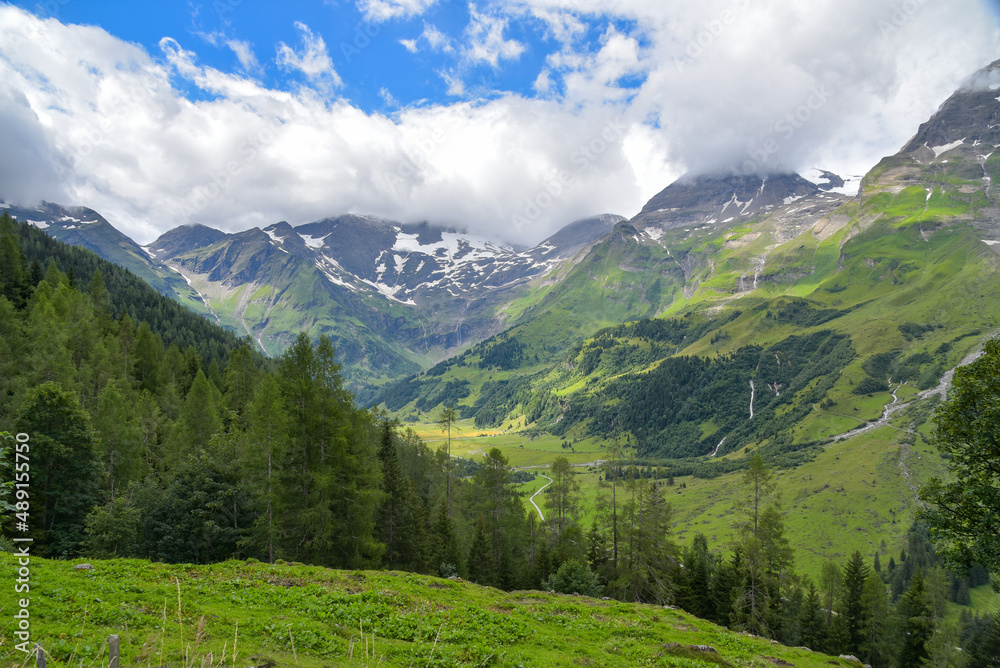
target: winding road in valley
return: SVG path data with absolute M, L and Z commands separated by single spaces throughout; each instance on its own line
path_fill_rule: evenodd
M 553 480 L 549 477 L 543 474 L 538 473 L 537 475 L 544 478 L 548 480 L 549 482 L 537 491 L 530 497 L 529 501 L 535 508 L 539 515 L 540 520 L 544 522 L 544 516 L 539 506 L 535 503 L 534 498 L 543 491 L 550 485 L 553 483 Z

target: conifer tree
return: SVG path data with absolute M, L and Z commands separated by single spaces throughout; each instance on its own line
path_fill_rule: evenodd
M 474 536 L 470 548 L 468 560 L 468 573 L 470 581 L 482 585 L 493 586 L 497 585 L 497 573 L 496 562 L 491 546 L 486 523 L 481 516 L 476 520 Z
M 894 648 L 890 645 L 893 634 L 891 609 L 885 584 L 877 573 L 873 571 L 868 573 L 864 583 L 862 598 L 862 639 L 858 655 L 868 663 L 880 666 L 890 665 Z
M 248 344 L 244 341 L 230 356 L 226 368 L 224 377 L 225 397 L 225 405 L 226 409 L 239 415 L 243 415 L 247 405 L 251 401 L 258 383 L 260 382 L 260 372 L 253 360 L 253 354 Z
M 923 572 L 918 568 L 912 578 L 909 587 L 899 601 L 897 608 L 897 615 L 899 619 L 897 648 L 899 652 L 898 658 L 900 666 L 919 666 L 929 655 L 927 644 L 934 632 L 934 615 L 932 602 L 924 586 Z
M 184 452 L 192 452 L 198 448 L 207 446 L 212 436 L 219 430 L 221 423 L 219 406 L 220 400 L 218 391 L 199 368 L 179 413 L 171 432 L 167 458 L 168 466 L 176 465 L 184 456 Z
M 432 568 L 435 572 L 443 577 L 458 574 L 465 573 L 464 565 L 454 527 L 453 521 L 446 501 L 442 500 L 439 505 L 433 528 Z
M 248 421 L 247 447 L 244 456 L 244 467 L 251 483 L 256 487 L 261 511 L 252 529 L 252 543 L 265 554 L 269 563 L 273 563 L 278 553 L 281 542 L 281 517 L 283 509 L 280 505 L 282 498 L 277 488 L 288 456 L 289 442 L 289 415 L 276 376 L 269 375 L 262 380 L 254 397 L 246 406 Z
M 412 551 L 416 546 L 411 544 L 407 533 L 413 534 L 414 528 L 411 523 L 413 519 L 408 511 L 413 500 L 408 495 L 408 484 L 400 470 L 398 462 L 394 425 L 388 419 L 383 419 L 380 430 L 380 443 L 378 455 L 382 468 L 382 487 L 383 497 L 377 518 L 378 537 L 384 543 L 383 566 L 395 570 L 401 569 L 410 560 Z
M 136 480 L 142 477 L 143 462 L 140 442 L 141 432 L 133 402 L 127 400 L 128 391 L 123 392 L 117 380 L 113 380 L 104 387 L 99 397 L 93 420 L 93 424 L 97 439 L 98 450 L 101 454 L 107 474 L 108 484 L 107 488 L 109 505 L 113 505 L 117 494 L 128 485 L 131 480 Z
M 53 383 L 45 383 L 28 391 L 16 420 L 16 431 L 29 434 L 31 439 L 31 529 L 39 555 L 56 557 L 73 556 L 78 553 L 84 540 L 85 518 L 99 499 L 100 467 L 94 445 L 94 439 L 89 417 L 80 405 L 77 396 Z
M 684 591 L 680 599 L 681 606 L 690 613 L 704 619 L 710 619 L 714 618 L 713 601 L 711 596 L 712 562 L 707 539 L 704 534 L 698 533 L 692 540 L 691 545 L 684 551 Z
M 550 466 L 550 474 L 552 482 L 545 491 L 543 502 L 547 512 L 546 524 L 552 528 L 555 545 L 562 543 L 567 530 L 576 524 L 579 512 L 580 494 L 580 484 L 575 480 L 571 465 L 565 457 L 559 455 Z
M 736 524 L 737 533 L 735 547 L 741 556 L 742 578 L 734 606 L 734 622 L 756 635 L 769 636 L 774 624 L 769 618 L 772 602 L 780 593 L 781 577 L 787 574 L 791 566 L 791 552 L 787 545 L 780 513 L 779 497 L 775 493 L 775 484 L 773 477 L 759 454 L 754 454 L 743 477 L 743 502 L 739 509 L 742 517 Z
M 806 586 L 806 593 L 799 619 L 800 640 L 803 645 L 815 651 L 822 649 L 826 644 L 826 620 L 819 593 L 811 579 Z
M 855 550 L 843 571 L 843 601 L 841 613 L 844 617 L 846 622 L 848 647 L 851 652 L 860 652 L 864 637 L 864 617 L 863 598 L 865 587 L 865 583 L 871 571 L 864 562 L 860 552 Z

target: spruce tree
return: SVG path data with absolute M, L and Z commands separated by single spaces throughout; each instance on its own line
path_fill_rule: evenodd
M 389 420 L 383 418 L 380 429 L 380 443 L 378 455 L 382 468 L 382 488 L 383 496 L 377 517 L 377 536 L 385 546 L 383 557 L 383 567 L 395 570 L 402 569 L 412 558 L 412 550 L 417 546 L 411 545 L 414 528 L 408 510 L 412 501 L 408 496 L 409 486 L 399 468 L 394 426 Z
M 284 397 L 275 376 L 269 375 L 262 380 L 254 397 L 246 406 L 249 425 L 246 450 L 243 456 L 249 483 L 256 487 L 260 513 L 254 525 L 248 547 L 255 548 L 266 556 L 268 562 L 273 563 L 280 550 L 284 509 L 282 502 L 284 498 L 278 489 L 284 468 L 287 463 L 290 445 L 289 417 Z
M 468 574 L 469 580 L 475 583 L 488 586 L 497 586 L 497 569 L 485 521 L 480 516 L 475 523 L 475 531 L 472 543 L 470 547 L 468 561 Z
M 864 562 L 860 552 L 855 550 L 843 571 L 842 609 L 841 614 L 845 617 L 847 633 L 847 647 L 851 653 L 859 653 L 864 639 L 864 615 L 863 598 L 866 580 L 871 572 L 868 566 Z
M 934 614 L 932 601 L 924 586 L 924 579 L 922 569 L 916 569 L 909 586 L 897 605 L 897 615 L 899 619 L 898 648 L 899 665 L 904 666 L 917 666 L 929 656 L 927 644 L 934 632 Z
M 40 556 L 71 557 L 79 553 L 83 543 L 86 516 L 98 501 L 101 473 L 89 417 L 80 405 L 77 396 L 52 382 L 28 390 L 15 423 L 16 432 L 30 435 L 32 484 L 31 491 L 31 537 Z
M 443 500 L 439 505 L 432 532 L 432 568 L 435 572 L 443 577 L 465 573 L 464 565 L 454 527 L 453 521 L 450 515 L 447 501 Z
M 893 632 L 891 608 L 885 584 L 877 573 L 872 571 L 867 576 L 864 582 L 861 607 L 862 611 L 862 639 L 858 656 L 870 664 L 879 666 L 890 665 L 892 655 L 891 639 Z
M 815 651 L 822 649 L 826 644 L 826 618 L 822 605 L 819 593 L 814 584 L 810 579 L 807 584 L 806 593 L 799 619 L 800 640 L 803 645 Z

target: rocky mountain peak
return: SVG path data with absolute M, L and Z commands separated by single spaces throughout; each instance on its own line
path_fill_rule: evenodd
M 785 173 L 772 175 L 742 174 L 708 175 L 685 175 L 652 198 L 632 221 L 637 227 L 657 227 L 668 229 L 694 224 L 724 223 L 769 212 L 779 207 L 820 192 L 818 186 L 797 174 Z
M 1000 59 L 975 74 L 939 108 L 938 112 L 929 120 L 921 125 L 913 139 L 902 149 L 904 153 L 925 151 L 933 152 L 935 158 L 943 152 L 962 143 L 973 145 L 980 143 L 988 143 L 990 152 L 1000 141 Z

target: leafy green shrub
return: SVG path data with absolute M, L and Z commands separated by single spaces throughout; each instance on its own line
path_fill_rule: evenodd
M 570 594 L 576 594 L 593 597 L 600 596 L 603 589 L 600 584 L 597 574 L 593 573 L 588 564 L 575 560 L 571 560 L 562 564 L 557 572 L 549 577 L 544 584 L 545 588 L 559 593 Z
M 889 391 L 888 383 L 884 380 L 877 379 L 869 376 L 865 378 L 856 385 L 853 390 L 853 393 L 859 395 L 866 394 L 870 394 Z

